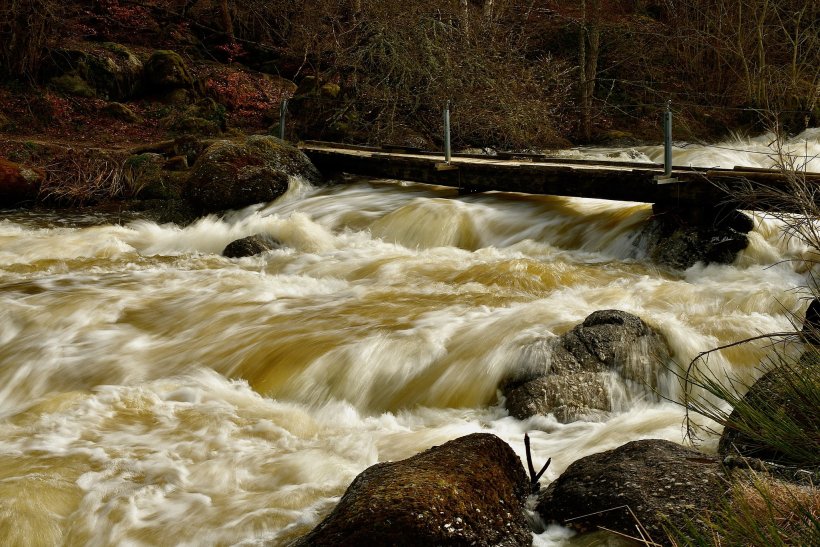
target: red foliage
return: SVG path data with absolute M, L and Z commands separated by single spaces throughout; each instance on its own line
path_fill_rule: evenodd
M 233 113 L 234 117 L 247 118 L 258 118 L 267 114 L 272 110 L 277 109 L 284 95 L 285 91 L 278 86 L 269 78 L 263 75 L 241 71 L 233 71 L 227 72 L 221 71 L 210 75 L 205 78 L 205 86 L 208 93 L 218 102 L 224 105 Z

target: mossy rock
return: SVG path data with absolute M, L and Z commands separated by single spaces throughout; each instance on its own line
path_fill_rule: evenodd
M 162 154 L 148 153 L 130 156 L 124 163 L 124 174 L 133 196 L 143 199 L 181 199 L 182 190 L 187 179 L 187 174 L 176 171 L 172 171 L 164 169 L 166 161 Z
M 161 102 L 168 105 L 180 106 L 192 104 L 194 98 L 192 92 L 187 89 L 182 88 L 178 88 L 172 90 L 162 97 Z
M 179 112 L 172 112 L 164 121 L 169 130 L 178 134 L 188 134 L 200 136 L 219 136 L 226 128 L 226 112 L 225 107 L 217 103 L 212 98 L 205 98 Z
M 92 98 L 96 97 L 96 90 L 76 72 L 72 72 L 61 75 L 51 79 L 49 85 L 57 91 L 65 95 L 87 98 Z
M 139 123 L 143 119 L 127 106 L 121 103 L 114 102 L 106 105 L 102 110 L 105 114 L 117 120 L 128 123 Z
M 267 136 L 253 136 L 241 141 L 219 141 L 208 147 L 195 164 L 185 192 L 186 197 L 204 213 L 241 208 L 257 203 L 272 201 L 287 192 L 290 176 L 302 176 L 312 183 L 321 180 L 318 171 L 301 151 L 276 138 Z
M 139 90 L 143 72 L 143 62 L 127 48 L 119 44 L 108 43 L 104 45 L 104 51 L 91 54 L 87 57 L 87 80 L 93 83 L 94 87 L 98 90 L 98 94 L 116 100 L 124 100 L 133 97 Z
M 145 65 L 145 82 L 148 89 L 154 92 L 164 92 L 179 88 L 193 88 L 194 81 L 183 58 L 176 52 L 168 50 L 158 50 L 153 53 Z
M 44 179 L 44 174 L 41 170 L 35 169 L 16 163 L 12 162 L 0 157 L 0 208 L 16 207 L 22 204 L 29 204 L 34 202 L 38 195 L 40 187 Z
M 52 84 L 64 93 L 85 97 L 98 96 L 119 101 L 126 100 L 138 93 L 142 78 L 143 68 L 142 61 L 127 48 L 119 44 L 108 43 L 94 46 L 87 50 L 71 49 L 60 49 L 52 50 L 50 55 L 51 65 L 45 69 L 46 76 L 52 76 Z M 93 90 L 93 95 L 89 95 L 74 77 L 81 79 L 87 87 Z

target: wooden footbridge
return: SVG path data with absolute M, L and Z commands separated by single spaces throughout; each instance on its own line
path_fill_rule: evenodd
M 384 147 L 380 148 L 311 141 L 298 145 L 323 173 L 344 173 L 454 187 L 463 192 L 499 191 L 652 203 L 688 209 L 710 209 L 719 205 L 735 206 L 730 195 L 733 189 L 748 189 L 789 188 L 786 176 L 781 171 L 744 167 L 725 169 L 672 166 L 666 169 L 660 164 L 557 158 L 536 154 L 500 154 L 496 156 L 465 154 L 453 154 L 448 162 L 442 154 L 401 147 Z M 820 173 L 801 174 L 808 184 L 820 186 Z

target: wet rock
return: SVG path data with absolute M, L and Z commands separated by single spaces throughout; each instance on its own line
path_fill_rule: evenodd
M 44 172 L 0 158 L 0 208 L 10 208 L 32 203 L 36 200 L 41 185 L 44 179 Z
M 817 410 L 817 395 L 820 391 L 820 353 L 816 347 L 809 347 L 798 361 L 782 363 L 756 381 L 731 412 L 718 444 L 718 453 L 727 457 L 738 456 L 757 459 L 776 466 L 817 471 L 820 466 L 820 441 L 817 436 L 820 429 L 820 414 Z
M 803 326 L 801 332 L 806 343 L 816 345 L 820 345 L 820 299 L 814 298 L 807 309 Z
M 304 154 L 294 147 L 274 137 L 266 136 L 253 136 L 241 141 L 218 141 L 207 148 L 199 158 L 194 166 L 185 194 L 193 205 L 207 213 L 239 208 L 258 203 L 271 201 L 284 194 L 288 187 L 290 176 L 301 176 L 312 182 L 318 182 L 321 176 Z
M 189 88 L 193 86 L 193 79 L 183 59 L 178 53 L 167 50 L 158 50 L 153 53 L 145 65 L 145 80 L 147 88 L 153 92 L 167 92 L 180 88 Z
M 637 527 L 642 526 L 654 542 L 668 545 L 664 525 L 686 530 L 691 520 L 697 527 L 706 527 L 699 519 L 703 512 L 717 507 L 725 497 L 727 476 L 718 458 L 663 440 L 641 440 L 628 443 L 615 449 L 585 457 L 571 464 L 564 473 L 549 486 L 539 500 L 536 510 L 546 522 L 556 522 L 582 532 L 590 532 L 605 528 L 634 537 L 638 536 Z
M 222 255 L 229 258 L 240 258 L 252 256 L 276 249 L 281 247 L 281 243 L 273 238 L 265 234 L 257 234 L 230 242 L 223 251 Z
M 509 446 L 496 436 L 489 434 L 473 434 L 449 442 L 402 461 L 377 464 L 365 470 L 355 479 L 331 514 L 311 532 L 293 544 L 299 546 L 378 545 L 411 546 L 430 545 L 527 546 L 532 545 L 532 536 L 522 509 L 528 490 L 528 481 L 519 459 Z
M 638 240 L 647 246 L 647 253 L 653 262 L 676 269 L 686 269 L 699 262 L 725 264 L 731 264 L 739 253 L 748 246 L 748 233 L 753 227 L 753 220 L 745 214 L 732 210 L 707 217 L 700 216 L 702 212 L 676 210 L 669 208 L 655 207 L 656 213 L 650 222 L 646 224 Z
M 513 377 L 506 380 L 502 388 L 510 414 L 522 420 L 534 415 L 553 413 L 559 421 L 568 422 L 583 418 L 589 418 L 611 410 L 611 385 L 617 381 L 629 381 L 655 388 L 657 374 L 669 357 L 669 349 L 664 337 L 638 317 L 620 310 L 601 310 L 591 314 L 580 324 L 559 338 L 541 341 L 524 353 L 521 365 Z

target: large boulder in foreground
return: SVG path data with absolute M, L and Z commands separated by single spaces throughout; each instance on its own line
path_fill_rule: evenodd
M 365 470 L 353 481 L 332 513 L 312 531 L 292 544 L 299 546 L 380 545 L 405 546 L 436 545 L 515 546 L 532 545 L 532 536 L 523 512 L 523 505 L 529 485 L 519 458 L 505 442 L 492 434 L 473 434 L 449 442 L 402 461 L 377 464 Z
M 615 449 L 585 457 L 571 464 L 564 473 L 549 486 L 538 501 L 537 510 L 545 522 L 556 522 L 582 532 L 589 532 L 604 528 L 639 538 L 638 526 L 643 527 L 654 542 L 668 544 L 665 526 L 687 531 L 690 524 L 700 527 L 705 525 L 699 519 L 702 512 L 719 507 L 728 490 L 727 477 L 719 459 L 665 440 L 642 440 L 628 443 Z
M 773 465 L 769 471 L 777 471 L 778 477 L 793 480 L 802 480 L 813 477 L 820 478 L 820 413 L 818 409 L 818 395 L 820 391 L 820 349 L 810 346 L 798 361 L 785 363 L 763 375 L 736 404 L 728 417 L 718 445 L 718 453 L 724 456 L 740 456 L 744 458 L 753 458 Z
M 617 375 L 617 382 L 633 382 L 638 390 L 645 391 L 645 387 L 655 387 L 658 372 L 662 370 L 670 354 L 665 338 L 637 316 L 618 310 L 601 310 L 591 314 L 579 325 L 557 339 L 543 340 L 523 357 L 523 362 L 512 378 L 506 380 L 502 388 L 510 414 L 522 420 L 535 415 L 553 413 L 558 420 L 565 423 L 611 410 L 611 394 L 613 375 Z
M 251 136 L 244 140 L 222 140 L 211 144 L 196 161 L 187 185 L 186 197 L 205 214 L 230 209 L 237 209 L 258 203 L 272 201 L 287 192 L 290 176 L 300 176 L 313 183 L 320 181 L 320 175 L 307 157 L 299 150 L 283 141 L 271 136 Z
M 42 171 L 34 169 L 0 158 L 0 208 L 12 208 L 22 204 L 31 203 L 37 198 L 39 190 L 44 178 Z

